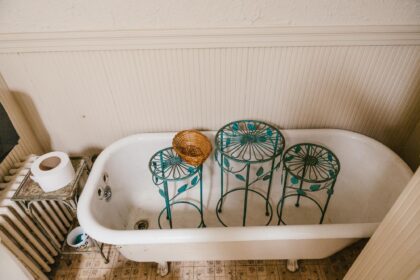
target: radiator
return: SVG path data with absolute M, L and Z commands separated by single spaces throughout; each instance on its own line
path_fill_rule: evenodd
M 10 200 L 29 170 L 32 163 L 37 157 L 32 155 L 23 160 L 14 164 L 14 165 L 3 178 L 4 182 L 0 184 L 0 226 L 0 238 L 5 245 L 32 273 L 36 279 L 48 279 L 45 273 L 51 272 L 51 265 L 55 263 L 55 258 L 60 252 L 55 248 L 60 248 L 70 226 L 74 215 L 62 204 L 58 202 L 36 202 L 34 214 L 50 236 L 45 236 L 25 210 L 23 206 L 18 203 Z

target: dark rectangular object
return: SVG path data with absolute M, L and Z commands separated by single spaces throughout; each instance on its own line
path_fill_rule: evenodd
M 13 148 L 17 145 L 19 140 L 19 136 L 16 131 L 5 110 L 1 104 L 0 105 L 0 162 L 6 157 Z

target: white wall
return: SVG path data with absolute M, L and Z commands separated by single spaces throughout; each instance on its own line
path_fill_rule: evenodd
M 354 25 L 420 25 L 420 5 L 418 0 L 319 0 L 315 1 L 307 0 L 213 0 L 128 0 L 123 1 L 113 0 L 39 0 L 35 1 L 19 0 L 1 0 L 0 5 L 0 33 L 27 32 L 41 32 L 95 30 L 145 29 L 154 28 L 205 28 L 234 26 L 239 27 L 274 26 L 331 26 Z
M 396 150 L 404 143 L 416 125 L 419 101 L 420 69 L 419 58 L 420 46 L 338 46 L 300 47 L 283 47 L 181 48 L 113 50 L 6 53 L 0 54 L 0 69 L 13 93 L 24 109 L 44 149 L 57 149 L 77 153 L 93 148 L 101 149 L 119 138 L 138 132 L 171 131 L 192 128 L 215 130 L 230 121 L 243 118 L 256 118 L 274 123 L 283 128 L 329 127 L 353 130 L 375 138 Z
M 420 168 L 415 174 L 384 218 L 363 250 L 357 258 L 345 276 L 343 280 L 364 280 L 379 279 L 383 280 L 406 279 L 410 280 L 419 279 L 419 268 L 420 260 L 419 256 L 420 252 L 419 240 L 420 232 Z
M 100 149 L 119 138 L 138 132 L 179 130 L 186 128 L 216 129 L 228 121 L 243 118 L 257 118 L 272 122 L 284 128 L 313 128 L 331 127 L 353 130 L 375 138 L 399 152 L 416 125 L 420 103 L 420 4 L 417 0 L 325 1 L 226 1 L 222 0 L 194 1 L 98 1 L 45 1 L 2 0 L 0 4 L 0 71 L 26 115 L 44 150 L 55 149 L 76 153 Z

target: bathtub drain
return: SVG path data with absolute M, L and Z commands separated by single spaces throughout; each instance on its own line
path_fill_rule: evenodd
M 148 229 L 149 225 L 149 224 L 148 220 L 144 219 L 137 221 L 134 226 L 134 229 L 137 230 L 144 230 Z

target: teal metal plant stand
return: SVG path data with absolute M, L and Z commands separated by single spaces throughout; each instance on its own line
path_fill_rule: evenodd
M 163 198 L 165 202 L 165 206 L 158 216 L 158 222 L 159 228 L 162 228 L 161 223 L 161 216 L 165 213 L 171 230 L 173 227 L 173 219 L 171 207 L 178 204 L 186 204 L 196 209 L 200 215 L 200 222 L 197 227 L 206 227 L 203 215 L 203 197 L 202 174 L 202 165 L 196 167 L 185 162 L 176 154 L 172 147 L 168 147 L 159 151 L 152 156 L 149 162 L 149 168 L 152 175 L 153 182 L 158 188 L 159 193 Z M 176 200 L 180 195 L 197 186 L 199 184 L 200 192 L 199 206 L 198 204 L 193 202 L 185 200 Z M 168 190 L 169 184 L 178 184 L 176 191 L 176 193 L 171 195 Z
M 328 149 L 319 145 L 308 143 L 300 143 L 289 148 L 283 155 L 283 171 L 282 175 L 283 189 L 282 196 L 277 206 L 278 221 L 278 225 L 282 224 L 286 224 L 283 219 L 284 206 L 286 199 L 296 198 L 295 207 L 299 207 L 301 198 L 306 198 L 313 202 L 320 211 L 321 215 L 319 223 L 322 224 L 331 198 L 334 192 L 334 188 L 340 169 L 340 162 L 334 153 Z M 322 191 L 326 192 L 327 197 L 323 206 L 311 194 Z
M 268 218 L 267 226 L 271 221 L 273 212 L 269 199 L 274 171 L 278 169 L 281 163 L 281 156 L 284 150 L 285 142 L 284 138 L 278 129 L 264 122 L 253 120 L 242 120 L 230 123 L 222 127 L 217 133 L 215 139 L 215 158 L 219 165 L 221 172 L 220 186 L 221 190 L 220 198 L 217 204 L 216 209 L 217 217 L 221 224 L 227 226 L 222 220 L 219 213 L 222 213 L 224 201 L 229 194 L 240 191 L 244 192 L 244 201 L 242 215 L 242 226 L 246 226 L 247 221 L 248 195 L 250 191 L 265 200 L 265 213 Z M 225 184 L 224 177 L 230 174 L 244 186 L 228 190 Z M 259 191 L 250 188 L 255 182 L 262 181 L 268 181 L 268 185 L 267 192 L 264 194 Z M 269 165 L 264 170 L 264 164 Z M 251 167 L 255 171 L 251 174 Z

